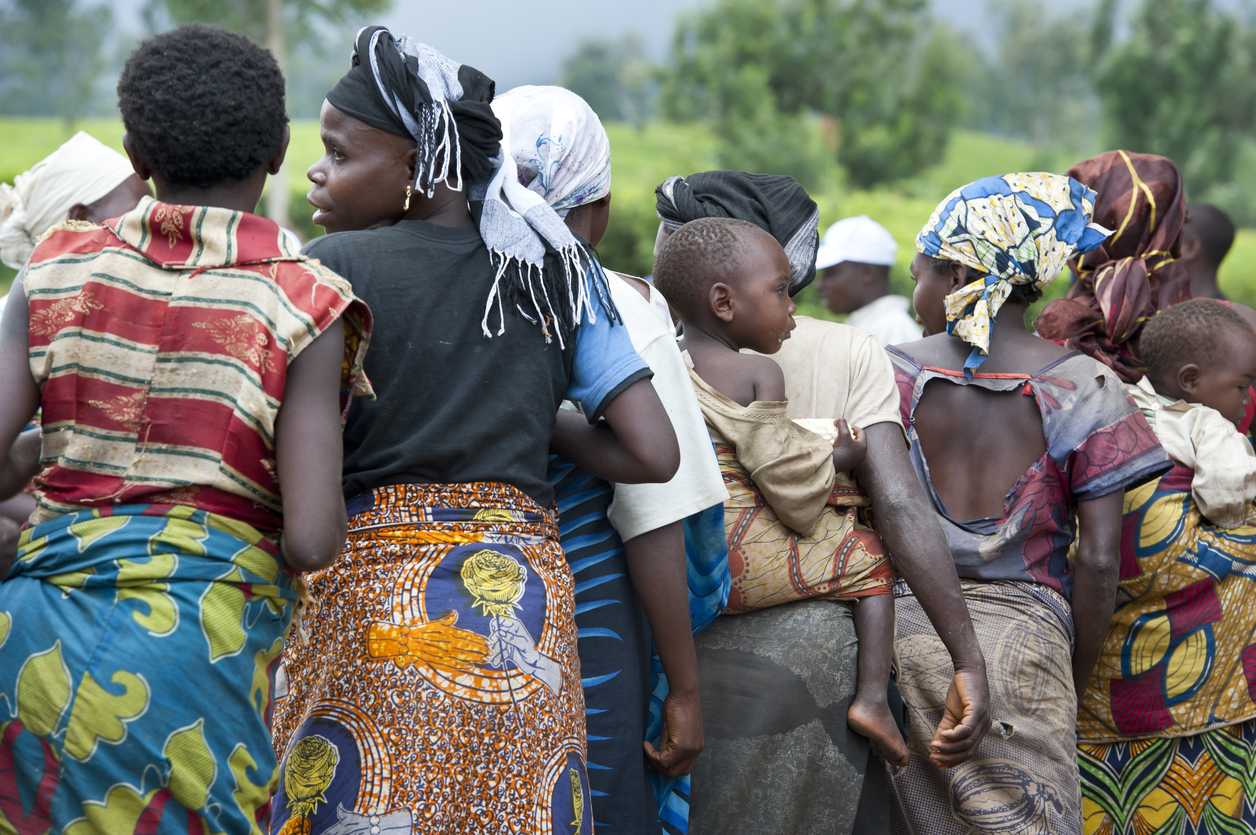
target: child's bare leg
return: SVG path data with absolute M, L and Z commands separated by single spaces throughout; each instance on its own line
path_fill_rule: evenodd
M 899 767 L 907 766 L 909 759 L 908 748 L 887 704 L 887 689 L 891 673 L 894 632 L 894 598 L 891 593 L 859 598 L 854 608 L 854 623 L 858 641 L 858 679 L 854 701 L 848 711 L 848 722 L 852 729 L 875 742 L 881 753 L 889 763 Z

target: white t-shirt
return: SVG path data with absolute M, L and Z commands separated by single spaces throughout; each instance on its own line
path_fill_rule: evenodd
M 777 353 L 769 355 L 782 369 L 785 379 L 787 399 L 786 415 L 791 419 L 818 418 L 845 418 L 850 425 L 865 428 L 885 421 L 902 427 L 898 393 L 893 367 L 887 353 L 868 333 L 845 325 L 796 315 L 796 328 Z
M 650 287 L 651 298 L 649 302 L 624 279 L 608 270 L 612 298 L 623 318 L 634 348 L 650 367 L 654 375 L 651 381 L 670 418 L 679 443 L 681 458 L 679 468 L 671 481 L 661 484 L 614 484 L 615 495 L 608 512 L 609 519 L 624 541 L 665 526 L 725 501 L 728 495 L 685 363 L 677 345 L 666 301 L 658 290 Z
M 877 299 L 849 314 L 845 322 L 848 326 L 862 330 L 874 336 L 882 347 L 918 341 L 922 336 L 922 331 L 908 311 L 910 302 L 906 297 L 890 294 Z

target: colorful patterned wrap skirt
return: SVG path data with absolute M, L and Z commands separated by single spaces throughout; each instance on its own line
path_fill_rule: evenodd
M 1117 605 L 1104 648 L 1079 709 L 1078 755 L 1082 786 L 1084 831 L 1090 835 L 1124 835 L 1155 832 L 1164 835 L 1207 835 L 1256 832 L 1256 600 L 1256 518 L 1239 528 L 1223 529 L 1209 523 L 1190 496 L 1193 471 L 1179 466 L 1163 477 L 1126 492 Z
M 1079 743 L 1078 753 L 1083 795 L 1084 832 L 1088 835 L 1248 835 L 1256 829 L 1256 719 L 1186 737 L 1145 739 L 1111 743 Z
M 390 835 L 402 833 L 591 833 L 593 820 L 586 767 L 586 739 L 571 574 L 561 549 L 554 517 L 511 486 L 483 483 L 386 486 L 351 499 L 348 545 L 335 565 L 309 577 L 311 600 L 302 638 L 292 635 L 283 653 L 287 693 L 276 705 L 273 737 L 283 771 L 271 821 L 271 833 Z
M 39 835 L 50 832 L 77 835 L 148 833 L 261 833 L 279 777 L 268 729 L 275 673 L 298 594 L 274 544 L 246 524 L 184 506 L 131 505 L 64 515 L 23 532 L 17 563 L 0 587 L 0 832 Z
M 870 523 L 869 499 L 845 473 L 838 473 L 832 492 L 815 529 L 806 537 L 782 523 L 736 455 L 735 448 L 716 443 L 717 457 L 730 497 L 723 506 L 731 584 L 725 613 L 742 613 L 804 599 L 829 599 L 852 600 L 865 596 L 892 593 L 895 571 L 883 543 Z

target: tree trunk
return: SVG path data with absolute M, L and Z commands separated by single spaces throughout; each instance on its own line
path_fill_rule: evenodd
M 288 173 L 289 167 L 286 162 L 277 174 L 271 177 L 267 190 L 266 209 L 268 216 L 283 228 L 291 228 L 289 213 L 290 191 Z M 286 79 L 287 64 L 283 22 L 283 0 L 266 0 L 267 18 L 266 34 L 267 47 L 272 53 Z

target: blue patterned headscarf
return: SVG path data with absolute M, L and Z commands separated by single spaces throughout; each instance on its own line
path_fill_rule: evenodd
M 962 264 L 983 276 L 946 297 L 947 332 L 974 346 L 964 369 L 969 376 L 988 356 L 991 324 L 1015 285 L 1032 285 L 1040 290 L 1056 278 L 1073 255 L 1087 252 L 1099 246 L 1112 232 L 1092 221 L 1096 192 L 1069 176 L 1047 173 L 1018 173 L 985 178 L 956 190 L 940 203 L 917 237 L 917 250 L 925 255 Z

